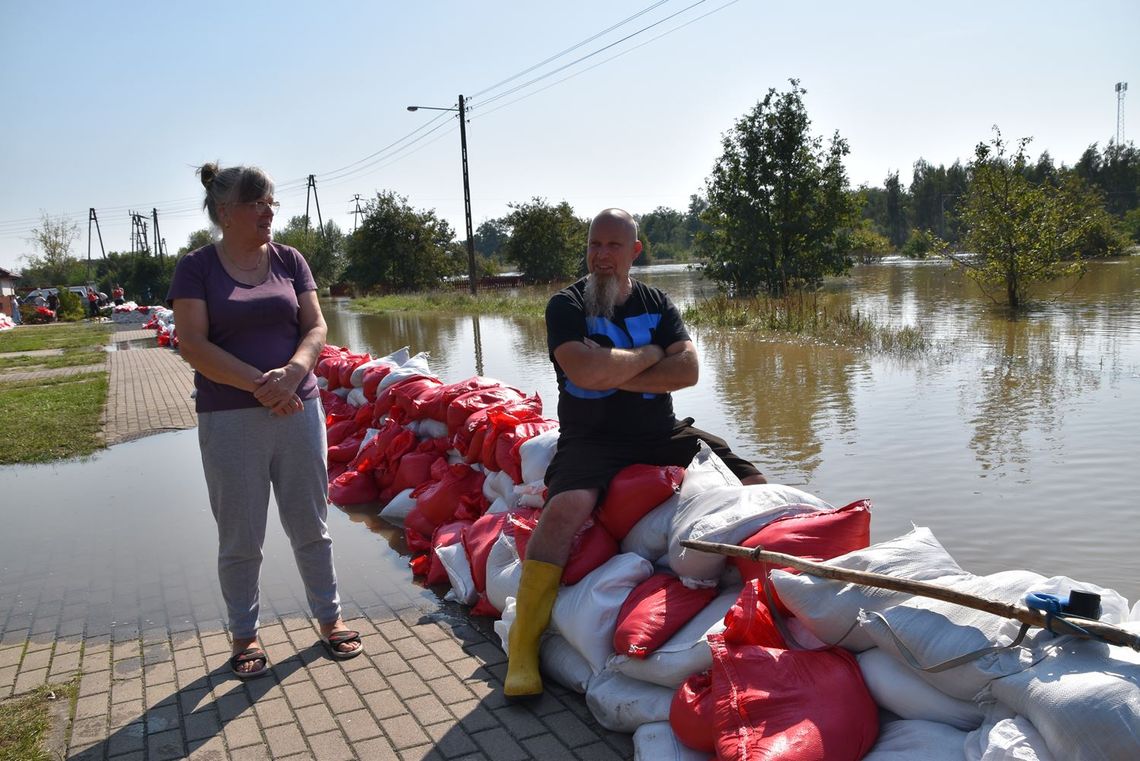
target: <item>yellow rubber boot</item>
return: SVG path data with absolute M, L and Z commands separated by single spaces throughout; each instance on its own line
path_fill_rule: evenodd
M 553 605 L 559 586 L 563 568 L 557 565 L 535 560 L 525 560 L 516 599 L 516 616 L 511 627 L 508 643 L 508 670 L 504 685 L 504 695 L 509 698 L 522 698 L 540 695 L 543 689 L 539 668 L 539 649 L 540 639 L 549 622 Z

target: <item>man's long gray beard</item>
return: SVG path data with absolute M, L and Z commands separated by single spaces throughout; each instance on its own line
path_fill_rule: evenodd
M 613 317 L 616 304 L 620 294 L 620 285 L 617 278 L 613 276 L 604 276 L 600 277 L 594 274 L 589 274 L 584 288 L 585 310 L 587 315 L 602 317 L 609 319 Z

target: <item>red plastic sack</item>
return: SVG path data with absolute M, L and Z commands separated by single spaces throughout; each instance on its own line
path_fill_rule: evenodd
M 436 378 L 427 376 L 417 376 L 404 383 L 396 384 L 392 396 L 392 405 L 402 410 L 404 420 L 419 420 L 425 417 L 423 410 L 425 400 L 433 394 L 435 389 L 442 385 L 442 381 Z
M 711 676 L 708 671 L 691 675 L 678 689 L 670 705 L 669 722 L 672 729 L 682 743 L 693 749 L 712 754 L 716 752 L 716 741 L 714 717 L 715 703 L 713 697 Z
M 380 383 L 393 369 L 392 365 L 384 364 L 370 367 L 363 371 L 362 390 L 367 400 L 374 402 L 377 394 L 377 389 Z
M 454 437 L 459 431 L 471 414 L 489 407 L 507 402 L 520 400 L 524 396 L 522 392 L 509 386 L 499 385 L 491 387 L 485 387 L 456 396 L 449 404 L 446 413 L 446 419 L 448 434 Z
M 425 484 L 413 492 L 419 510 L 435 525 L 439 525 L 452 519 L 460 505 L 463 498 L 473 499 L 485 505 L 485 498 L 482 494 L 483 474 L 462 463 L 457 463 L 449 467 L 442 479 Z
M 351 462 L 355 457 L 366 432 L 361 430 L 355 432 L 341 440 L 338 444 L 329 447 L 327 457 L 328 461 L 343 462 Z
M 473 412 L 453 438 L 453 446 L 472 463 L 481 457 L 484 438 L 489 430 L 488 426 L 492 416 L 500 414 L 508 415 L 520 421 L 541 419 L 542 403 L 540 397 L 536 394 L 522 399 L 508 401 Z
M 411 376 L 397 381 L 378 393 L 373 408 L 374 420 L 378 420 L 385 415 L 389 414 L 396 397 L 394 395 L 401 386 L 405 384 L 422 380 L 428 376 Z
M 413 507 L 405 518 L 404 524 L 406 545 L 410 551 L 430 551 L 430 539 L 434 534 L 437 526 L 426 518 L 418 507 Z
M 447 547 L 461 542 L 464 530 L 472 525 L 472 521 L 455 521 L 440 526 L 436 530 L 431 542 L 430 565 L 426 575 L 426 584 L 431 585 L 448 583 L 449 579 L 445 567 L 438 557 L 436 550 L 442 547 Z
M 766 550 L 798 556 L 808 560 L 824 561 L 870 545 L 871 502 L 865 498 L 835 510 L 783 517 L 771 522 L 740 544 L 750 549 L 761 545 Z M 728 562 L 736 566 L 744 581 L 761 577 L 770 566 L 746 558 L 730 557 Z M 787 571 L 795 573 L 794 569 L 786 568 Z
M 575 584 L 591 571 L 605 563 L 619 551 L 619 545 L 601 525 L 588 519 L 572 541 L 569 560 L 563 571 L 561 584 L 568 585 Z M 521 511 L 510 513 L 508 530 L 514 535 L 519 557 L 526 559 L 526 547 L 533 530 L 537 526 L 540 510 L 533 510 L 529 516 Z
M 520 446 L 530 439 L 545 432 L 559 427 L 559 421 L 540 418 L 516 425 L 513 429 L 503 433 L 496 438 L 493 469 L 506 472 L 515 484 L 522 483 Z
M 713 656 L 712 678 L 717 758 L 723 761 L 760 760 L 832 761 L 863 758 L 877 739 L 879 724 L 878 709 L 867 689 L 854 656 L 840 646 L 816 650 L 784 650 L 751 645 L 737 646 L 728 645 L 720 633 L 708 637 Z
M 462 540 L 469 563 L 474 584 L 479 593 L 485 593 L 486 583 L 486 565 L 488 556 L 492 546 L 498 538 L 507 520 L 508 513 L 489 513 L 482 516 L 464 531 Z
M 353 470 L 346 470 L 334 479 L 329 485 L 329 500 L 336 505 L 351 505 L 362 504 L 376 501 L 379 492 L 370 474 L 360 472 Z
M 737 601 L 726 614 L 725 619 L 726 628 L 723 633 L 725 641 L 730 645 L 755 645 L 783 649 L 787 649 L 787 644 L 776 626 L 760 581 L 755 578 L 746 582 Z
M 673 573 L 658 572 L 654 574 L 633 589 L 619 611 L 613 642 L 615 653 L 633 658 L 645 658 L 663 644 L 707 605 L 717 594 L 717 588 L 688 589 Z
M 346 358 L 344 362 L 337 365 L 339 372 L 339 385 L 343 388 L 351 388 L 351 376 L 353 371 L 360 365 L 372 360 L 370 354 L 367 353 L 363 354 L 349 354 Z
M 338 445 L 346 438 L 359 430 L 357 424 L 351 417 L 334 423 L 328 426 L 326 433 L 327 444 L 330 448 Z
M 611 480 L 604 499 L 596 512 L 598 520 L 620 543 L 638 521 L 679 490 L 685 471 L 683 467 L 634 464 L 622 469 Z
M 433 452 L 412 451 L 405 454 L 400 458 L 395 473 L 395 477 L 391 488 L 397 493 L 409 488 L 415 489 L 427 482 L 431 479 L 431 469 L 436 460 L 440 459 L 439 455 Z
M 472 377 L 452 384 L 442 385 L 435 389 L 430 399 L 426 399 L 423 412 L 426 417 L 446 423 L 448 407 L 454 399 L 464 394 L 481 389 L 495 387 L 503 385 L 499 381 L 479 376 Z

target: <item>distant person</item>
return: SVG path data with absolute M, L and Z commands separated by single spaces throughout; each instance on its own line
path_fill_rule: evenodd
M 11 300 L 12 306 L 12 319 L 15 324 L 18 325 L 22 324 L 22 318 L 20 309 L 19 300 L 16 296 L 13 296 Z
M 173 305 L 182 355 L 195 370 L 200 451 L 212 510 L 219 532 L 218 570 L 232 641 L 231 671 L 242 680 L 267 674 L 269 658 L 259 644 L 259 580 L 271 485 L 322 640 L 331 658 L 350 659 L 364 651 L 359 633 L 349 630 L 342 620 L 332 543 L 326 527 L 327 482 L 325 421 L 313 370 L 328 333 L 310 268 L 297 249 L 271 242 L 271 227 L 276 207 L 273 182 L 261 169 L 243 166 L 222 168 L 206 163 L 197 171 L 206 190 L 204 206 L 212 223 L 222 230 L 221 240 L 186 254 L 177 265 L 167 298 Z
M 42 286 L 37 288 L 31 300 L 32 305 L 35 307 L 47 307 L 47 301 L 44 295 L 44 290 Z
M 46 302 L 46 306 L 54 312 L 58 312 L 60 304 L 57 292 L 48 292 Z
M 148 284 L 144 292 L 144 301 L 146 306 L 150 306 L 152 301 L 152 293 L 151 288 Z
M 124 290 L 119 284 L 115 284 L 112 290 L 112 298 L 115 305 L 118 306 L 124 304 Z
M 516 599 L 516 616 L 510 630 L 504 694 L 509 698 L 537 696 L 543 689 L 539 667 L 539 643 L 548 623 L 574 536 L 589 517 L 614 474 L 636 462 L 655 465 L 689 465 L 703 440 L 745 484 L 764 484 L 766 479 L 755 466 L 734 454 L 723 440 L 693 426 L 693 419 L 677 420 L 670 393 L 696 384 L 699 373 L 697 353 L 675 305 L 664 292 L 629 277 L 630 269 L 641 251 L 636 222 L 626 211 L 611 208 L 601 211 L 590 224 L 586 260 L 589 275 L 552 296 L 546 308 L 547 343 L 559 390 L 558 417 L 561 422 L 557 449 L 545 475 L 548 499 L 527 546 Z
M 98 296 L 92 288 L 88 287 L 87 290 L 87 298 L 90 318 L 95 319 L 98 315 Z

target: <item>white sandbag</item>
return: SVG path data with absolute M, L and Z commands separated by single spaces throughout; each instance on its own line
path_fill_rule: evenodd
M 1015 712 L 1028 718 L 1039 732 L 1057 761 L 1082 761 L 1094 759 L 1135 759 L 1140 745 L 1140 652 L 1091 640 L 1063 637 L 1038 647 L 1044 657 L 1039 663 L 1021 672 L 990 683 L 988 693 Z M 1140 623 L 1130 621 L 1121 625 L 1132 632 L 1140 632 Z
M 573 585 L 561 587 L 553 607 L 551 622 L 557 632 L 567 640 L 589 663 L 595 674 L 601 672 L 607 660 L 613 653 L 613 638 L 620 609 L 633 588 L 652 575 L 652 564 L 631 552 L 614 556 Z
M 670 528 L 669 545 L 669 560 L 671 568 L 680 577 L 714 584 L 724 569 L 727 559 L 724 555 L 685 548 L 681 543 L 685 540 L 699 540 L 737 545 L 777 518 L 834 509 L 829 504 L 801 490 L 777 484 L 758 484 L 746 486 L 721 486 L 708 489 L 698 494 L 686 494 L 683 484 L 679 504 Z
M 514 509 L 513 507 L 506 502 L 503 498 L 499 497 L 494 500 L 487 509 L 487 513 L 495 514 L 509 512 Z
M 428 418 L 425 418 L 407 423 L 405 427 L 413 432 L 419 440 L 443 438 L 447 436 L 447 428 L 446 423 Z
M 547 469 L 556 451 L 560 432 L 558 428 L 554 428 L 531 438 L 520 445 L 519 450 L 521 465 L 521 474 L 523 483 L 539 482 L 543 481 Z
M 322 376 L 317 376 L 316 382 L 319 389 L 324 390 L 328 390 L 328 379 Z
M 884 723 L 876 743 L 862 761 L 965 761 L 964 746 L 967 733 L 951 726 L 931 721 L 906 719 Z
M 580 694 L 585 694 L 595 673 L 587 660 L 563 638 L 556 634 L 547 634 L 543 639 L 540 646 L 540 668 L 543 675 L 563 686 Z
M 705 442 L 699 441 L 698 450 L 691 462 L 687 465 L 680 492 L 682 499 L 686 499 L 712 488 L 723 486 L 741 486 L 740 480 L 728 467 L 719 456 L 712 451 Z
M 1016 621 L 951 603 L 917 596 L 877 613 L 867 613 L 860 617 L 860 625 L 879 649 L 905 664 L 904 647 L 920 666 L 929 667 L 985 648 L 1007 645 L 1014 641 L 1020 628 Z M 1002 649 L 982 655 L 963 664 L 938 672 L 915 670 L 917 676 L 947 695 L 964 700 L 973 700 L 991 680 L 1020 672 L 1042 657 L 1031 649 L 1033 644 L 1053 635 L 1044 630 L 1032 628 L 1026 636 L 1021 647 Z M 981 576 L 955 577 L 940 585 L 970 595 L 1012 604 L 1023 601 L 1026 589 L 1045 580 L 1038 574 L 1024 570 L 1012 570 Z
M 422 352 L 413 356 L 404 363 L 387 374 L 379 383 L 376 391 L 377 395 L 389 387 L 404 380 L 414 377 L 435 377 L 428 368 L 428 352 Z
M 546 495 L 546 484 L 540 481 L 521 484 L 514 487 L 514 491 L 517 498 L 517 502 L 518 506 L 540 508 L 545 505 Z
M 963 731 L 975 729 L 981 725 L 984 714 L 982 707 L 975 703 L 956 699 L 944 694 L 920 678 L 913 670 L 877 648 L 873 648 L 858 654 L 857 658 L 865 683 L 876 704 L 891 711 L 902 719 L 925 720 L 949 725 Z
M 508 503 L 517 500 L 514 489 L 515 484 L 509 475 L 502 471 L 493 471 L 487 473 L 482 486 L 483 495 L 489 502 L 493 502 L 497 499 L 501 499 Z
M 339 388 L 332 390 L 331 393 L 338 396 L 343 400 L 347 398 L 351 390 L 350 388 L 340 387 Z
M 471 606 L 478 600 L 478 593 L 472 577 L 470 565 L 465 551 L 462 542 L 458 542 L 452 545 L 434 548 L 436 556 L 443 565 L 452 587 L 452 592 L 456 601 Z
M 675 512 L 680 500 L 679 494 L 675 494 L 639 520 L 621 542 L 621 552 L 633 552 L 655 563 L 663 557 L 667 557 L 669 542 L 669 532 Z
M 1074 580 L 1065 576 L 1054 576 L 1032 586 L 1027 592 L 1052 595 L 1062 599 L 1067 599 L 1073 590 L 1078 590 L 1098 594 L 1100 598 L 1101 611 L 1098 620 L 1106 623 L 1117 624 L 1123 623 L 1131 618 L 1127 599 L 1114 590 L 1090 583 Z
M 396 526 L 403 527 L 408 514 L 416 507 L 416 500 L 411 495 L 414 489 L 408 488 L 395 495 L 379 513 L 379 517 Z
M 965 756 L 968 761 L 1053 761 L 1054 757 L 1044 740 L 1029 720 L 1016 714 L 1012 710 L 998 702 L 990 702 L 987 707 L 982 725 L 968 734 L 965 743 Z
M 509 656 L 509 633 L 517 612 L 515 597 L 508 597 L 500 613 L 500 618 L 493 623 L 492 627 L 496 635 L 499 637 L 501 650 Z M 543 636 L 550 636 L 549 629 Z
M 349 392 L 345 400 L 347 403 L 355 408 L 359 408 L 369 403 L 364 394 L 363 389 L 354 387 Z
M 358 388 L 362 387 L 364 374 L 369 368 L 379 366 L 386 365 L 395 369 L 407 362 L 409 358 L 409 347 L 406 346 L 384 357 L 376 358 L 357 366 L 352 372 L 350 376 L 350 382 L 351 386 Z
M 518 555 L 514 537 L 502 532 L 489 551 L 486 564 L 486 582 L 485 593 L 488 601 L 498 610 L 503 610 L 506 605 L 507 597 L 516 597 L 522 569 L 522 563 Z
M 445 453 L 447 459 L 448 465 L 452 465 L 460 463 L 466 464 L 466 460 L 463 454 L 452 448 Z
M 620 673 L 606 669 L 591 680 L 586 695 L 586 702 L 592 714 L 603 727 L 612 731 L 632 733 L 643 724 L 668 720 L 670 708 L 675 690 L 630 678 Z
M 780 599 L 793 615 L 824 642 L 841 645 L 850 650 L 860 652 L 874 646 L 874 642 L 858 628 L 859 610 L 878 611 L 907 599 L 911 595 L 854 584 L 773 570 L 771 580 Z M 842 568 L 882 573 L 898 578 L 928 581 L 939 578 L 966 574 L 926 527 L 916 527 L 910 533 L 828 560 L 827 564 Z
M 634 761 L 708 761 L 708 754 L 687 747 L 679 740 L 668 721 L 645 724 L 638 728 L 633 737 L 634 749 Z
M 678 688 L 690 675 L 710 669 L 713 661 L 711 650 L 707 641 L 708 635 L 724 631 L 724 617 L 740 596 L 741 587 L 724 590 L 659 648 L 644 659 L 634 659 L 624 655 L 611 656 L 608 667 L 634 679 L 649 682 L 673 689 Z

